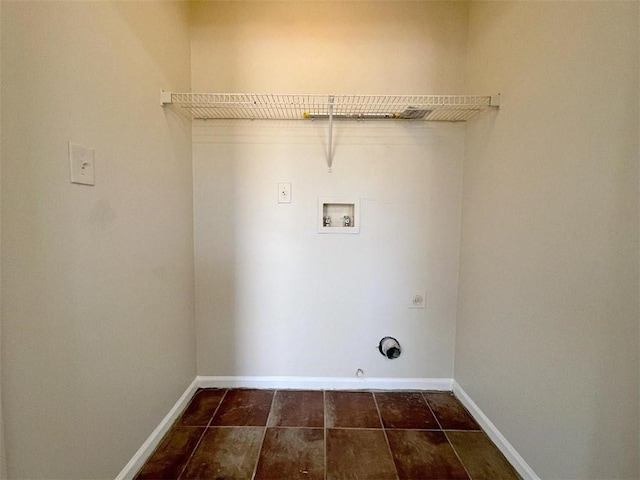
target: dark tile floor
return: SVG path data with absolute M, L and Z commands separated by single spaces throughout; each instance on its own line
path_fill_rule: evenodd
M 298 479 L 319 480 L 360 479 L 382 480 L 391 479 L 446 479 L 499 480 L 519 479 L 518 475 L 451 392 L 366 392 L 262 390 L 240 389 L 201 389 L 196 395 L 137 475 L 135 479 L 211 479 L 220 480 L 243 479 Z

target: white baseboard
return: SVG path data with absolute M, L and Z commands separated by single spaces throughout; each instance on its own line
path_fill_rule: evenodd
M 118 475 L 115 480 L 129 480 L 133 478 L 147 459 L 153 452 L 164 436 L 195 394 L 198 388 L 246 388 L 340 390 L 430 390 L 451 391 L 453 379 L 447 378 L 357 378 L 325 377 L 270 377 L 248 376 L 197 376 L 181 396 L 161 422 Z
M 491 439 L 514 467 L 524 480 L 541 480 L 456 381 L 449 378 L 390 378 L 298 377 L 228 376 L 197 376 L 156 428 L 118 475 L 115 480 L 131 480 L 153 452 L 164 436 L 195 394 L 198 388 L 248 388 L 334 390 L 420 390 L 453 391 Z
M 398 378 L 352 377 L 292 377 L 284 376 L 280 377 L 272 376 L 268 377 L 256 376 L 197 376 L 199 388 L 253 388 L 276 389 L 287 389 L 298 390 L 302 389 L 319 390 L 429 390 L 452 391 L 453 378 Z
M 133 478 L 147 459 L 153 452 L 175 421 L 186 407 L 198 389 L 198 378 L 196 377 L 156 428 L 138 450 L 127 464 L 117 476 L 115 480 L 129 480 Z
M 478 406 L 455 380 L 452 381 L 453 391 L 456 396 L 470 412 L 481 427 L 516 470 L 523 480 L 540 480 L 540 478 L 518 453 L 515 449 L 500 432 L 497 428 L 482 411 Z

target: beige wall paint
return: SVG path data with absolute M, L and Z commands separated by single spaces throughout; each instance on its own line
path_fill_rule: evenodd
M 276 1 L 210 2 L 193 2 L 191 19 L 192 33 L 192 91 L 279 93 L 425 94 L 463 93 L 467 31 L 466 16 L 468 7 L 466 2 L 381 1 L 377 2 Z
M 638 134 L 638 2 L 473 2 L 470 8 L 468 89 L 504 93 L 503 109 L 469 125 L 464 172 L 462 238 L 455 378 L 542 478 L 638 478 Z
M 2 366 L 0 361 L 0 478 L 5 479 L 7 476 L 7 471 L 5 450 L 4 429 L 4 418 L 2 406 Z M 1 332 L 2 328 L 1 313 L 2 312 L 1 305 L 1 281 L 0 283 L 0 359 L 1 357 L 2 341 Z M 0 2 L 0 79 L 1 77 L 1 37 L 2 39 L 1 30 L 1 19 L 2 5 Z M 2 162 L 2 149 L 0 144 L 0 180 L 1 178 Z M 1 191 L 1 180 L 0 181 L 0 219 L 1 217 L 1 200 L 2 196 Z M 0 83 L 0 113 L 1 111 L 1 81 Z M 0 221 L 0 239 L 1 237 L 1 219 Z M 1 121 L 0 123 L 0 140 L 1 138 Z M 0 279 L 1 277 L 1 261 L 0 263 Z
M 452 378 L 453 368 L 464 126 L 448 124 L 441 125 L 346 122 L 337 125 L 333 173 L 327 173 L 325 152 L 326 122 L 255 122 L 234 125 L 199 122 L 194 127 L 194 174 L 198 372 L 202 375 L 239 375 L 333 377 L 354 377 L 360 367 L 367 377 Z M 360 233 L 356 235 L 318 234 L 318 197 L 361 199 Z M 387 334 L 396 337 L 404 348 L 401 357 L 390 362 L 374 347 Z M 292 183 L 292 204 L 277 204 L 277 182 Z M 409 309 L 413 292 L 428 290 L 428 309 Z
M 2 400 L 6 415 L 10 473 L 14 477 L 113 477 L 156 425 L 195 374 L 191 234 L 191 126 L 171 109 L 157 109 L 157 89 L 188 90 L 190 70 L 193 90 L 334 93 L 504 93 L 504 109 L 468 125 L 455 377 L 542 477 L 638 477 L 638 223 L 638 155 L 638 7 L 634 3 L 422 2 L 199 2 L 192 7 L 191 62 L 187 19 L 183 7 L 173 3 L 1 2 L 2 70 L 2 207 Z M 454 336 L 457 241 L 462 153 L 460 125 L 407 130 L 340 127 L 334 177 L 326 176 L 323 163 L 324 128 L 306 125 L 287 134 L 281 129 L 200 125 L 194 129 L 195 195 L 198 294 L 199 374 L 344 374 L 339 364 L 290 364 L 314 340 L 320 357 L 327 354 L 313 335 L 327 331 L 321 317 L 309 322 L 306 307 L 276 313 L 304 324 L 265 323 L 256 330 L 275 342 L 261 344 L 251 325 L 233 322 L 273 307 L 294 288 L 304 295 L 317 291 L 295 282 L 310 268 L 291 263 L 340 251 L 332 260 L 351 260 L 336 238 L 317 248 L 318 235 L 296 222 L 315 222 L 314 193 L 367 192 L 380 232 L 392 216 L 400 229 L 417 209 L 429 212 L 410 229 L 415 245 L 430 245 L 392 286 L 378 285 L 375 298 L 340 296 L 347 309 L 330 304 L 321 314 L 336 320 L 337 332 L 356 317 L 341 348 L 357 344 L 356 360 L 368 355 L 371 341 L 360 332 L 390 327 L 436 339 L 428 354 L 404 351 L 411 364 L 377 363 L 375 355 L 366 371 L 387 375 L 450 375 Z M 67 140 L 97 148 L 97 186 L 83 187 L 68 184 Z M 401 293 L 422 280 L 438 293 L 424 317 L 399 307 Z M 395 273 L 406 258 L 373 242 L 383 260 L 368 277 L 356 271 L 347 278 L 359 293 L 361 277 L 373 282 L 384 269 Z M 275 181 L 293 182 L 294 204 L 286 211 L 275 203 Z M 241 338 L 238 348 L 257 347 L 239 362 L 212 350 Z M 295 347 L 282 358 L 273 354 L 284 331 Z M 299 236 L 304 228 L 309 235 L 283 250 L 281 232 Z M 264 248 L 284 269 L 265 274 Z M 428 237 L 435 227 L 445 232 L 445 246 Z M 212 293 L 234 296 L 215 305 L 206 297 Z M 233 283 L 244 275 L 260 282 L 236 287 Z M 395 182 L 387 199 L 382 192 L 389 177 Z M 263 366 L 252 363 L 257 354 L 270 360 Z
M 202 375 L 280 375 L 352 377 L 359 367 L 370 377 L 452 377 L 453 359 L 464 125 L 443 125 L 336 122 L 334 172 L 328 175 L 326 161 L 327 122 L 308 122 L 198 123 L 194 130 L 195 223 L 198 372 Z M 192 91 L 344 93 L 461 93 L 465 63 L 467 4 L 456 2 L 198 2 L 192 9 Z M 318 196 L 361 198 L 362 218 L 360 235 L 319 235 L 316 229 Z M 388 361 L 374 348 L 385 335 L 397 336 L 405 351 L 398 360 Z M 277 182 L 292 182 L 292 205 L 277 205 Z M 413 292 L 429 289 L 427 310 L 408 309 Z
M 195 348 L 193 282 L 191 143 L 191 124 L 172 111 L 159 107 L 159 89 L 189 90 L 188 14 L 184 4 L 169 2 L 2 2 L 2 387 L 9 474 L 11 478 L 114 478 L 195 377 Z M 67 141 L 83 144 L 96 150 L 96 185 L 91 187 L 70 184 Z

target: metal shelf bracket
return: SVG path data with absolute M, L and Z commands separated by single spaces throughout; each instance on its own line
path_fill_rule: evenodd
M 358 95 L 289 94 L 223 93 L 177 93 L 160 90 L 160 103 L 163 107 L 172 104 L 189 111 L 193 119 L 252 119 L 277 120 L 328 119 L 328 128 L 327 161 L 328 172 L 332 173 L 334 150 L 333 126 L 334 120 L 357 120 L 423 121 L 458 122 L 470 120 L 481 112 L 491 109 L 499 109 L 501 104 L 501 95 Z
M 172 104 L 172 94 L 171 92 L 167 92 L 163 90 L 160 90 L 160 106 L 164 106 L 168 104 Z
M 332 133 L 333 127 L 333 120 L 334 104 L 335 98 L 332 94 L 328 99 L 328 113 L 329 117 L 328 134 L 328 150 L 327 159 L 328 169 L 328 173 L 332 173 L 333 151 L 333 137 Z

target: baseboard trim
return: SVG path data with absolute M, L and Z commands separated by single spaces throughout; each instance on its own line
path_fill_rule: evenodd
M 117 476 L 115 480 L 129 480 L 133 478 L 147 459 L 153 452 L 175 421 L 186 407 L 196 392 L 199 387 L 198 382 L 198 377 L 196 377 L 156 428 L 138 450 L 127 464 Z
M 283 377 L 239 376 L 197 376 L 192 382 L 160 423 L 117 476 L 115 480 L 131 480 L 153 452 L 172 425 L 186 407 L 199 388 L 253 388 L 286 389 L 347 390 L 428 390 L 451 391 L 453 379 L 447 378 L 353 378 L 331 377 Z
M 452 391 L 453 378 L 413 378 L 351 377 L 300 377 L 278 376 L 198 376 L 197 380 L 199 388 L 253 388 L 286 389 L 298 390 L 302 389 L 319 390 L 427 390 Z
M 420 390 L 453 391 L 491 439 L 514 467 L 524 480 L 541 480 L 477 405 L 454 379 L 448 378 L 384 378 L 366 377 L 362 378 L 332 377 L 302 377 L 272 376 L 268 377 L 254 376 L 197 376 L 192 382 L 160 423 L 117 476 L 115 480 L 131 480 L 153 452 L 164 436 L 195 394 L 198 388 L 248 388 L 334 390 Z
M 540 480 L 540 478 L 519 454 L 516 450 L 501 433 L 460 385 L 454 379 L 452 382 L 453 391 L 456 396 L 470 412 L 486 433 L 524 480 Z

